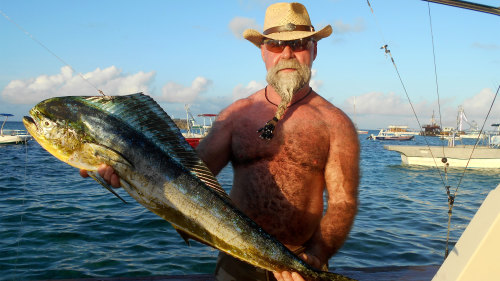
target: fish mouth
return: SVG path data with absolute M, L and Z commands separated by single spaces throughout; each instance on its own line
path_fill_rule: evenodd
M 28 124 L 36 125 L 34 119 L 29 116 L 24 116 L 23 118 L 23 122 L 25 125 Z
M 34 120 L 34 119 L 29 116 L 24 116 L 22 121 L 23 121 L 24 126 L 25 126 L 29 133 L 33 135 L 33 131 L 34 133 L 37 129 L 37 126 L 35 121 Z

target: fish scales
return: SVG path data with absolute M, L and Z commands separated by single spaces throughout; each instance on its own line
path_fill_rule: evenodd
M 47 150 L 59 159 L 77 168 L 95 171 L 102 162 L 112 166 L 121 179 L 122 186 L 130 196 L 151 211 L 171 223 L 185 239 L 192 238 L 261 268 L 273 271 L 296 271 L 310 280 L 352 280 L 346 277 L 333 273 L 319 271 L 312 268 L 235 207 L 214 176 L 183 137 L 176 125 L 154 100 L 148 96 L 139 93 L 134 95 L 110 97 L 62 97 L 49 99 L 41 102 L 30 111 L 31 117 L 25 117 L 23 121 L 30 134 Z

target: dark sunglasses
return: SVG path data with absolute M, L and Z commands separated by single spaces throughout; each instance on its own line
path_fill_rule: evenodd
M 281 40 L 265 39 L 263 42 L 267 50 L 276 53 L 280 53 L 284 50 L 286 46 L 289 46 L 292 51 L 297 52 L 303 51 L 309 49 L 309 48 L 314 41 L 312 38 L 302 38 L 304 39 L 290 40 L 285 41 Z

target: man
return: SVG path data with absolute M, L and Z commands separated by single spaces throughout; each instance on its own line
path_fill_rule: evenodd
M 357 188 L 359 177 L 359 146 L 357 134 L 351 121 L 342 111 L 320 96 L 309 85 L 312 64 L 317 54 L 317 41 L 332 34 L 331 25 L 316 32 L 311 24 L 306 8 L 300 3 L 277 3 L 270 6 L 266 12 L 263 34 L 251 29 L 244 31 L 244 37 L 259 48 L 267 71 L 268 86 L 246 98 L 235 102 L 220 113 L 210 132 L 199 144 L 196 152 L 216 176 L 230 161 L 233 167 L 234 178 L 230 196 L 236 205 L 251 218 L 312 266 L 325 269 L 329 259 L 342 246 L 352 226 L 357 209 Z M 216 270 L 216 280 L 270 280 L 268 273 L 225 254 L 220 253 Z M 119 186 L 119 179 L 110 167 L 103 166 L 98 172 L 115 187 Z M 277 272 L 273 276 L 278 280 L 303 280 L 297 273 Z M 323 214 L 323 195 L 325 188 L 328 194 L 327 209 Z M 81 171 L 82 176 L 86 176 L 86 171 Z

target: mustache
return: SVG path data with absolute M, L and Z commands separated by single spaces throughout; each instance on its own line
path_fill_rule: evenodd
M 270 72 L 275 73 L 279 72 L 281 70 L 289 68 L 297 69 L 301 68 L 301 64 L 295 59 L 290 59 L 286 60 L 279 60 L 277 64 L 271 69 L 270 68 Z

